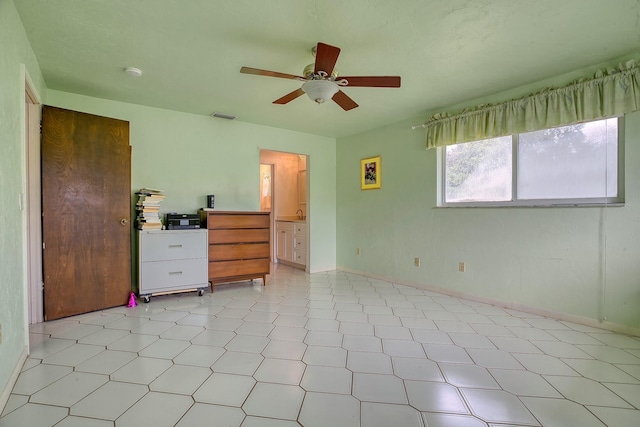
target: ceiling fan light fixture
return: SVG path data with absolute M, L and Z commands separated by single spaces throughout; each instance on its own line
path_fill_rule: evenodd
M 302 90 L 307 94 L 310 99 L 319 104 L 323 103 L 327 100 L 330 99 L 338 92 L 339 88 L 337 84 L 332 81 L 326 80 L 312 80 L 308 81 L 302 85 Z

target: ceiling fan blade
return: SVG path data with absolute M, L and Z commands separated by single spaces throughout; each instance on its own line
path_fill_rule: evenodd
M 347 87 L 380 87 L 399 88 L 401 84 L 401 76 L 354 76 L 348 77 L 340 76 L 335 80 L 347 80 Z
M 332 98 L 343 110 L 348 111 L 359 106 L 359 105 L 343 92 L 340 89 Z
M 318 43 L 316 49 L 316 56 L 314 72 L 317 73 L 320 71 L 326 72 L 328 76 L 331 76 L 340 53 L 340 48 L 332 46 L 322 43 Z
M 242 67 L 240 71 L 241 73 L 258 75 L 274 77 L 289 79 L 306 80 L 304 77 L 283 73 L 265 70 L 247 67 Z
M 305 92 L 300 88 L 272 102 L 275 104 L 285 104 L 291 101 L 304 94 Z

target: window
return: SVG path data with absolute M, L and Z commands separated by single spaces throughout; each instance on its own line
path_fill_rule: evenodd
M 441 206 L 543 206 L 566 205 L 597 205 L 623 202 L 622 139 L 619 130 L 622 119 L 612 118 L 509 136 L 494 138 L 449 146 L 442 148 L 442 187 Z

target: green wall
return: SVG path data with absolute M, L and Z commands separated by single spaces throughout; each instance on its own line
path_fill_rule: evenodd
M 0 0 L 0 38 L 1 42 L 0 65 L 0 166 L 0 320 L 3 336 L 0 345 L 0 395 L 5 388 L 27 342 L 25 303 L 25 229 L 26 219 L 25 212 L 20 210 L 18 201 L 20 193 L 25 193 L 24 119 L 24 101 L 25 97 L 24 74 L 25 70 L 31 78 L 40 96 L 44 96 L 46 89 L 37 61 L 28 41 L 13 2 L 6 0 Z
M 130 141 L 132 148 L 132 191 L 145 187 L 163 189 L 167 197 L 161 204 L 161 214 L 166 212 L 193 213 L 206 205 L 206 194 L 216 194 L 215 205 L 217 210 L 259 210 L 259 178 L 260 148 L 308 155 L 310 195 L 308 215 L 310 230 L 310 271 L 320 271 L 336 269 L 336 226 L 335 139 L 245 123 L 237 120 L 231 121 L 118 102 L 55 91 L 48 91 L 48 104 L 63 108 L 130 121 Z
M 624 207 L 558 208 L 436 208 L 438 182 L 437 149 L 425 151 L 425 131 L 421 128 L 412 131 L 411 126 L 423 122 L 426 115 L 367 133 L 339 139 L 337 145 L 338 219 L 337 238 L 338 268 L 424 287 L 440 289 L 455 295 L 464 295 L 509 306 L 535 310 L 597 325 L 603 311 L 610 328 L 629 332 L 640 333 L 640 167 L 640 111 L 625 116 L 626 184 L 626 203 Z M 382 155 L 382 189 L 360 191 L 359 172 L 360 158 Z M 491 99 L 477 100 L 472 105 L 515 97 L 517 91 Z M 459 261 L 466 262 L 466 273 L 457 272 Z M 421 257 L 421 267 L 414 267 L 414 257 Z M 361 256 L 355 252 L 360 246 Z

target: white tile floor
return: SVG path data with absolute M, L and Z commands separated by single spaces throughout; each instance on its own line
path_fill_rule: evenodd
M 266 287 L 248 282 L 216 286 L 215 292 L 199 297 L 192 293 L 153 297 L 150 303 L 133 308 L 122 307 L 31 326 L 31 352 L 0 419 L 1 427 L 240 426 L 245 427 L 332 426 L 475 427 L 486 426 L 640 426 L 640 339 L 341 272 L 309 274 L 286 267 L 275 267 Z

